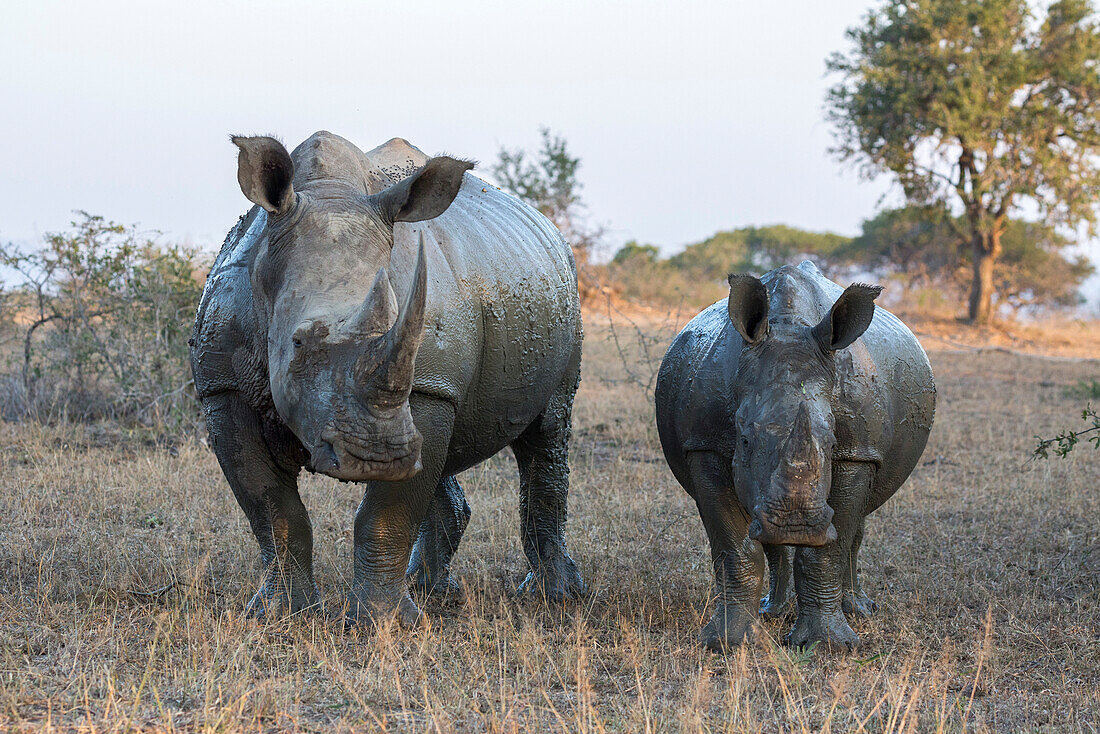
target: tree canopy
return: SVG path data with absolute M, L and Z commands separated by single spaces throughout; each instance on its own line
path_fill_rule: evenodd
M 1087 224 L 1094 233 L 1100 182 L 1100 37 L 1089 0 L 1061 0 L 1050 5 L 1044 17 L 1037 17 L 1026 0 L 899 0 L 871 10 L 861 26 L 849 30 L 850 52 L 832 55 L 827 68 L 843 77 L 828 93 L 828 116 L 837 128 L 837 156 L 861 165 L 865 175 L 893 174 L 911 204 L 952 204 L 963 216 L 943 220 L 968 243 L 973 273 L 968 311 L 971 320 L 987 321 L 991 314 L 995 263 L 1004 251 L 1003 239 L 1011 216 L 1032 207 L 1047 226 Z

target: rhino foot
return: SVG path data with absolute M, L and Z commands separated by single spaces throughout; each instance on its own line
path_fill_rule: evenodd
M 767 619 L 778 619 L 787 615 L 794 607 L 795 596 L 792 594 L 788 594 L 782 599 L 774 599 L 770 594 L 761 600 L 760 605 L 759 612 L 761 616 Z
M 439 579 L 429 580 L 426 575 L 418 572 L 406 578 L 410 589 L 417 597 L 425 598 L 430 597 L 439 599 L 452 600 L 461 599 L 464 595 L 461 585 L 452 577 L 448 574 Z
M 555 562 L 540 564 L 539 568 L 530 572 L 517 590 L 517 596 L 533 596 L 557 603 L 580 598 L 587 594 L 587 587 L 571 558 L 563 553 L 563 557 Z
M 720 605 L 710 620 L 703 629 L 700 635 L 700 640 L 706 648 L 715 652 L 724 652 L 740 646 L 744 641 L 751 638 L 753 627 L 756 621 L 756 616 L 739 605 Z
M 859 618 L 867 618 L 873 615 L 877 608 L 876 603 L 861 591 L 857 592 L 849 590 L 845 590 L 842 599 L 842 608 L 844 613 Z
M 348 627 L 360 627 L 366 629 L 372 629 L 392 618 L 396 620 L 402 629 L 411 629 L 417 627 L 423 619 L 423 614 L 407 592 L 403 592 L 396 602 L 370 599 L 362 594 L 352 592 L 349 596 L 349 604 L 344 623 Z
M 279 574 L 272 572 L 249 602 L 245 610 L 246 617 L 262 621 L 278 619 L 287 616 L 310 611 L 321 611 L 321 602 L 318 587 L 311 581 L 296 581 L 292 579 L 280 579 Z
M 849 625 L 840 611 L 828 614 L 815 610 L 800 610 L 793 629 L 787 638 L 788 645 L 798 648 L 806 648 L 816 643 L 825 648 L 836 651 L 853 651 L 859 646 L 859 637 Z

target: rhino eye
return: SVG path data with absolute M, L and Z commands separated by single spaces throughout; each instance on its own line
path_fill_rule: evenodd
M 313 323 L 308 322 L 299 326 L 292 334 L 292 342 L 295 349 L 302 347 L 308 336 L 315 328 Z

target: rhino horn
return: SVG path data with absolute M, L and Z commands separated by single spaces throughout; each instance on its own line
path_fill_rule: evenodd
M 810 412 L 805 403 L 799 405 L 792 430 L 787 441 L 787 448 L 786 455 L 792 466 L 800 468 L 808 466 L 812 468 L 817 462 Z
M 427 284 L 426 275 L 424 237 L 421 232 L 412 287 L 402 310 L 396 321 L 386 334 L 382 346 L 382 353 L 386 355 L 376 371 L 370 387 L 370 401 L 378 407 L 391 409 L 400 406 L 408 397 L 411 392 L 414 363 L 424 326 Z
M 354 331 L 360 335 L 378 334 L 388 331 L 395 322 L 398 316 L 398 307 L 396 295 L 393 290 L 387 271 L 384 266 L 379 271 L 369 292 L 356 317 Z

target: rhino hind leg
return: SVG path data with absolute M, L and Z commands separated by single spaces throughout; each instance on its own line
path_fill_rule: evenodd
M 760 543 L 748 537 L 749 516 L 736 498 L 727 462 L 719 455 L 709 452 L 690 452 L 687 459 L 691 487 L 689 491 L 695 501 L 709 539 L 715 582 L 714 612 L 701 634 L 701 641 L 708 648 L 715 651 L 727 650 L 740 644 L 749 637 L 758 618 L 758 608 L 763 581 L 764 553 Z
M 858 554 L 863 540 L 865 519 L 860 517 L 857 530 L 852 540 L 848 556 L 848 562 L 843 574 L 843 585 L 842 608 L 845 614 L 852 616 L 864 618 L 871 617 L 878 607 L 874 601 L 868 597 L 861 587 L 858 570 Z
M 239 504 L 244 512 L 259 544 L 264 572 L 260 588 L 248 604 L 247 615 L 257 618 L 273 618 L 319 606 L 320 599 L 312 571 L 312 530 L 308 514 L 298 493 L 297 478 L 301 465 L 297 460 L 300 449 L 285 431 L 264 426 L 256 412 L 237 393 L 225 392 L 203 399 L 211 445 Z
M 587 588 L 566 547 L 565 532 L 569 475 L 568 456 L 572 404 L 577 385 L 576 374 L 566 379 L 543 413 L 511 444 L 517 462 L 520 478 L 520 531 L 522 545 L 531 570 L 517 591 L 519 595 L 529 594 L 555 602 L 581 597 L 587 593 Z
M 873 469 L 870 464 L 858 462 L 834 462 L 830 504 L 835 511 L 833 522 L 837 535 L 836 540 L 822 547 L 799 547 L 795 554 L 794 575 L 798 607 L 797 619 L 787 641 L 796 648 L 819 643 L 829 648 L 853 650 L 859 646 L 859 638 L 845 618 L 842 601 L 844 577 L 850 566 L 850 553 L 863 521 L 862 511 L 868 500 Z
M 438 483 L 428 512 L 421 524 L 406 572 L 409 585 L 420 595 L 457 593 L 458 585 L 450 574 L 450 563 L 471 516 L 471 510 L 456 477 L 449 476 L 441 479 Z
M 767 559 L 769 574 L 769 594 L 761 600 L 760 615 L 773 620 L 784 616 L 794 607 L 795 598 L 793 580 L 793 555 L 794 551 L 792 547 L 780 545 L 764 545 L 764 552 Z
M 409 568 L 412 548 L 435 497 L 441 478 L 454 421 L 454 408 L 446 402 L 420 396 L 414 393 L 410 400 L 414 421 L 424 437 L 421 453 L 422 470 L 409 479 L 398 481 L 371 481 L 366 484 L 363 498 L 356 513 L 354 527 L 354 572 L 347 613 L 347 623 L 369 626 L 395 617 L 402 627 L 414 627 L 421 621 L 421 611 L 409 593 L 406 572 Z

